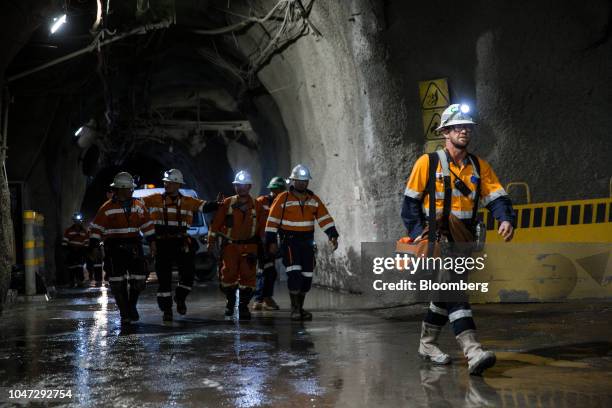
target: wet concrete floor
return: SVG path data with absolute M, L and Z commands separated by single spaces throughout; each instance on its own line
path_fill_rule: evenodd
M 141 322 L 121 330 L 115 304 L 106 289 L 68 290 L 50 302 L 15 303 L 0 317 L 0 406 L 209 407 L 417 407 L 424 406 L 585 407 L 612 407 L 612 303 L 521 304 L 475 305 L 474 312 L 482 344 L 498 353 L 498 364 L 482 377 L 469 377 L 463 357 L 447 328 L 440 345 L 453 356 L 453 365 L 441 368 L 421 362 L 416 354 L 424 304 L 379 310 L 368 308 L 359 296 L 334 293 L 315 288 L 305 303 L 314 314 L 314 321 L 302 324 L 289 321 L 287 292 L 280 288 L 276 297 L 283 310 L 276 312 L 263 312 L 247 323 L 222 321 L 223 299 L 214 284 L 197 287 L 189 300 L 187 316 L 177 316 L 171 325 L 163 324 L 156 304 L 154 287 L 148 288 L 140 303 Z M 9 391 L 17 389 L 71 390 L 71 400 L 9 400 Z

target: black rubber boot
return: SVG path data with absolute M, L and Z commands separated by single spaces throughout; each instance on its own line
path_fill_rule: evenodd
M 313 317 L 311 313 L 303 309 L 303 306 L 305 299 L 306 294 L 301 292 L 298 296 L 299 306 L 299 311 L 301 316 L 301 320 L 308 321 L 312 320 L 312 316 Z
M 173 314 L 171 309 L 169 310 L 167 310 L 163 311 L 163 321 L 166 322 L 172 322 L 173 320 Z
M 236 303 L 236 292 L 237 286 L 232 286 L 230 287 L 222 287 L 222 291 L 226 294 L 226 304 L 224 316 L 226 320 L 232 320 L 234 312 L 234 308 Z
M 132 287 L 130 287 L 129 296 L 129 315 L 130 319 L 134 322 L 139 320 L 139 314 L 137 308 L 138 296 L 139 298 L 140 291 L 139 291 Z
M 251 320 L 251 314 L 248 306 L 251 299 L 253 295 L 253 289 L 249 288 L 241 288 L 239 294 L 240 292 L 239 309 L 239 320 L 243 321 L 247 320 Z
M 300 312 L 299 296 L 301 295 L 297 294 L 291 294 L 290 292 L 291 308 L 291 313 L 290 317 L 292 321 L 300 321 L 302 320 L 302 316 Z
M 185 315 L 187 311 L 186 303 L 184 298 L 180 298 L 175 295 L 174 299 L 176 303 L 176 308 L 178 313 L 182 315 Z
M 112 282 L 111 285 L 111 291 L 115 299 L 116 304 L 119 310 L 121 318 L 121 324 L 130 324 L 131 322 L 129 310 L 129 304 L 127 286 L 125 282 Z

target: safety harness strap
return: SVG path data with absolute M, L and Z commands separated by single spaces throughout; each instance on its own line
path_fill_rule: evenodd
M 429 196 L 428 237 L 428 256 L 433 256 L 435 244 L 437 240 L 436 209 L 435 189 L 436 173 L 439 158 L 436 153 L 429 153 L 429 173 L 426 191 Z
M 442 222 L 445 228 L 447 226 L 448 220 L 451 210 L 451 205 L 452 191 L 450 173 L 449 164 L 447 155 L 445 150 L 439 150 L 436 152 L 439 159 L 441 165 L 443 178 L 444 188 L 443 208 L 442 217 Z M 435 202 L 435 191 L 433 197 Z
M 476 179 L 476 188 L 474 200 L 473 210 L 471 220 L 471 225 L 475 228 L 475 223 L 477 216 L 478 208 L 480 199 L 481 189 L 480 164 L 478 158 L 472 154 L 468 154 L 468 158 L 473 168 L 473 174 Z

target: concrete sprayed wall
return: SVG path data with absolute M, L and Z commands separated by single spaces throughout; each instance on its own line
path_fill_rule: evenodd
M 416 158 L 423 152 L 423 135 L 417 81 L 443 77 L 448 79 L 452 101 L 466 101 L 475 105 L 479 129 L 471 149 L 492 163 L 504 185 L 512 180 L 529 182 L 535 202 L 607 196 L 612 148 L 607 131 L 611 126 L 611 83 L 610 3 L 605 1 L 584 2 L 485 2 L 457 3 L 442 1 L 419 3 L 400 1 L 357 1 L 316 3 L 309 18 L 324 36 L 320 38 L 309 36 L 300 40 L 262 70 L 259 77 L 268 89 L 281 89 L 272 95 L 279 107 L 290 137 L 292 163 L 302 162 L 311 166 L 314 177 L 312 187 L 329 207 L 342 236 L 339 251 L 331 256 L 323 238 L 319 236 L 320 257 L 315 280 L 318 284 L 378 296 L 371 289 L 372 275 L 360 272 L 358 262 L 361 241 L 393 241 L 404 234 L 399 212 L 405 181 Z M 392 299 L 386 291 L 385 303 L 400 299 Z

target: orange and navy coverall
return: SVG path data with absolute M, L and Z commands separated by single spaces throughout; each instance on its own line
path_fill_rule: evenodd
M 474 169 L 468 157 L 462 162 L 457 165 L 451 160 L 449 154 L 445 151 L 449 166 L 452 191 L 450 203 L 450 213 L 462 220 L 468 229 L 473 231 L 472 219 L 475 202 L 477 182 L 480 182 L 480 204 L 488 209 L 499 222 L 508 221 L 514 225 L 515 217 L 511 202 L 489 163 L 479 157 L 471 156 L 479 162 L 480 172 L 480 178 L 476 177 Z M 429 213 L 429 195 L 427 191 L 429 174 L 429 157 L 425 153 L 416 161 L 406 186 L 401 214 L 404 224 L 408 231 L 408 235 L 414 239 L 422 235 Z M 424 320 L 430 324 L 442 326 L 450 322 L 456 336 L 466 330 L 474 330 L 475 326 L 472 316 L 472 311 L 469 303 L 461 301 L 455 302 L 431 302 L 430 307 Z M 436 169 L 435 192 L 435 201 L 436 214 L 440 215 L 443 211 L 444 195 L 444 186 L 441 163 L 439 161 Z M 454 180 L 458 176 L 472 192 L 468 197 L 455 188 Z
M 216 202 L 206 202 L 200 199 L 183 195 L 179 193 L 175 198 L 165 193 L 158 193 L 143 198 L 154 225 L 157 245 L 157 252 L 155 260 L 155 266 L 159 284 L 157 295 L 158 306 L 163 311 L 172 310 L 172 267 L 175 262 L 179 272 L 179 283 L 176 289 L 176 298 L 184 301 L 192 288 L 194 279 L 195 255 L 198 245 L 187 233 L 187 229 L 192 225 L 194 213 L 199 211 L 204 212 L 214 211 L 218 206 Z
M 262 302 L 264 298 L 268 298 L 273 297 L 274 291 L 274 286 L 277 276 L 277 271 L 275 265 L 275 256 L 267 253 L 267 250 L 260 254 L 259 264 L 259 268 L 257 276 L 257 289 L 255 293 L 255 301 Z M 270 209 L 275 199 L 278 195 L 273 195 L 271 192 L 270 194 L 259 196 L 257 199 L 262 205 L 266 215 L 266 220 L 269 215 Z
M 232 287 L 237 285 L 242 288 L 256 289 L 256 267 L 259 247 L 263 237 L 266 219 L 266 215 L 261 203 L 250 197 L 248 203 L 242 204 L 238 201 L 238 196 L 236 195 L 225 199 L 223 203 L 219 208 L 212 222 L 209 233 L 209 245 L 213 245 L 221 236 L 223 243 L 221 258 L 222 262 L 220 277 L 222 287 Z
M 62 245 L 67 250 L 66 259 L 66 266 L 68 270 L 68 276 L 71 284 L 80 283 L 84 281 L 83 270 L 83 265 L 86 261 L 86 256 L 89 243 L 89 233 L 85 227 L 81 224 L 74 224 L 65 230 L 63 238 Z
M 293 193 L 293 186 L 287 191 L 279 194 L 272 205 L 266 225 L 266 244 L 276 242 L 278 233 L 281 241 L 281 253 L 288 277 L 288 288 L 291 293 L 307 293 L 311 287 L 315 263 L 314 227 L 316 222 L 330 239 L 339 236 L 333 219 L 321 199 L 310 190 L 306 190 L 306 197 L 303 202 Z
M 153 224 L 143 202 L 135 198 L 122 202 L 114 198 L 105 202 L 100 208 L 91 224 L 90 238 L 92 242 L 92 246 L 97 245 L 100 240 L 104 241 L 105 261 L 110 261 L 110 265 L 105 265 L 111 287 L 125 284 L 129 278 L 131 287 L 143 290 L 146 281 L 147 272 L 142 249 L 141 233 L 150 242 L 155 240 L 155 232 Z

